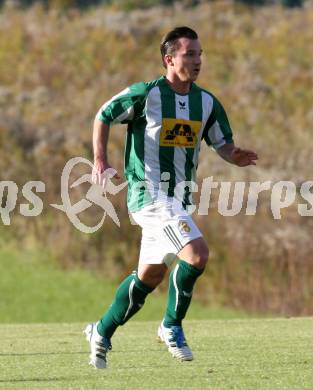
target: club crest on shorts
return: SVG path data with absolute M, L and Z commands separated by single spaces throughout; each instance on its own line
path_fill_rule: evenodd
M 187 222 L 183 221 L 180 221 L 179 224 L 179 228 L 181 231 L 182 232 L 188 233 L 192 230 L 191 229 Z

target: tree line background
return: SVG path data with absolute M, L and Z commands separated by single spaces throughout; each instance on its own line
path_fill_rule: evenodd
M 40 195 L 44 203 L 44 211 L 39 217 L 27 218 L 20 215 L 19 205 L 26 202 L 20 190 L 10 226 L 0 225 L 1 237 L 12 242 L 21 251 L 32 248 L 42 253 L 43 260 L 52 256 L 63 268 L 82 267 L 96 270 L 104 278 L 120 279 L 136 267 L 140 242 L 140 228 L 131 225 L 126 207 L 126 191 L 111 199 L 121 221 L 120 229 L 107 217 L 102 229 L 91 235 L 81 233 L 74 228 L 64 213 L 48 206 L 52 203 L 60 204 L 60 177 L 66 162 L 72 157 L 81 156 L 92 160 L 91 136 L 94 115 L 103 102 L 133 82 L 154 79 L 163 73 L 158 48 L 162 35 L 175 25 L 189 25 L 198 31 L 203 47 L 203 67 L 199 84 L 213 92 L 223 103 L 228 113 L 237 144 L 257 151 L 260 157 L 257 167 L 240 169 L 227 164 L 203 145 L 198 178 L 212 176 L 217 181 L 267 181 L 291 180 L 300 186 L 302 182 L 312 179 L 313 149 L 312 126 L 313 114 L 312 107 L 313 11 L 312 2 L 305 2 L 303 7 L 290 10 L 276 3 L 253 8 L 241 2 L 215 2 L 211 1 L 188 7 L 181 4 L 171 7 L 160 6 L 149 9 L 119 10 L 103 4 L 83 11 L 73 9 L 63 13 L 54 8 L 48 9 L 38 3 L 25 9 L 4 6 L 0 15 L 0 179 L 15 181 L 20 189 L 28 180 L 42 180 L 46 185 L 46 191 Z M 198 298 L 207 303 L 219 303 L 246 310 L 289 315 L 313 313 L 312 217 L 299 217 L 296 203 L 284 211 L 281 220 L 274 220 L 270 208 L 270 193 L 261 194 L 256 216 L 246 216 L 243 212 L 233 217 L 222 217 L 216 209 L 218 194 L 213 191 L 209 215 L 195 218 L 210 246 L 210 264 L 197 289 Z M 125 127 L 117 126 L 112 129 L 109 150 L 112 165 L 122 172 Z M 80 215 L 81 219 L 92 226 L 103 214 L 101 209 L 95 206 Z M 85 196 L 88 186 L 79 186 L 72 194 L 72 203 Z M 78 178 L 87 168 L 77 167 L 75 174 Z M 304 202 L 298 193 L 296 202 Z
M 100 5 L 113 6 L 127 10 L 139 8 L 149 8 L 154 6 L 163 5 L 167 6 L 174 5 L 177 0 L 0 0 L 0 6 L 6 3 L 9 4 L 14 4 L 21 7 L 29 7 L 37 3 L 41 4 L 47 7 L 72 8 L 70 7 L 85 8 Z M 302 7 L 304 0 L 234 0 L 237 2 L 254 6 L 254 5 L 279 4 L 279 3 L 286 7 Z M 217 1 L 215 0 L 182 0 L 179 2 L 186 6 L 196 6 L 202 3 Z

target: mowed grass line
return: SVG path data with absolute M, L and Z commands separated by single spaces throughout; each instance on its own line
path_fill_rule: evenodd
M 313 379 L 313 318 L 308 318 L 281 319 L 185 321 L 185 330 L 196 359 L 191 362 L 179 362 L 172 358 L 163 345 L 156 342 L 156 330 L 159 322 L 141 322 L 131 321 L 125 326 L 119 329 L 113 339 L 113 350 L 109 355 L 109 367 L 104 370 L 96 370 L 88 365 L 89 347 L 82 334 L 84 323 L 65 324 L 0 325 L 0 388 L 7 389 L 139 389 L 272 389 L 312 389 Z

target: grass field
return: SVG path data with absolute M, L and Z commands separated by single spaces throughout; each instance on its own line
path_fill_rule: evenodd
M 96 320 L 110 304 L 114 296 L 117 283 L 107 280 L 104 274 L 99 274 L 81 269 L 76 269 L 64 271 L 55 265 L 47 258 L 36 252 L 19 251 L 7 245 L 0 252 L 0 272 L 1 276 L 0 291 L 0 323 L 18 323 L 75 322 Z M 216 307 L 206 307 L 194 300 L 188 313 L 188 319 L 234 318 L 247 317 L 246 314 L 233 309 Z M 166 296 L 157 289 L 147 300 L 146 304 L 136 317 L 136 321 L 141 320 L 157 320 L 161 318 L 166 304 Z
M 88 365 L 89 347 L 81 332 L 88 321 L 97 319 L 112 299 L 116 284 L 105 280 L 105 275 L 100 275 L 81 269 L 64 271 L 37 253 L 18 251 L 6 245 L 0 251 L 0 270 L 1 274 L 0 293 L 0 389 L 162 389 L 293 389 L 313 389 L 313 318 L 267 319 L 257 319 L 245 318 L 245 314 L 230 309 L 205 307 L 194 300 L 185 323 L 186 334 L 195 356 L 195 361 L 182 363 L 173 359 L 162 344 L 156 343 L 156 330 L 164 309 L 166 296 L 158 291 L 153 293 L 140 313 L 124 327 L 120 328 L 113 339 L 113 350 L 109 355 L 109 368 L 98 372 Z
M 185 328 L 189 343 L 193 350 L 195 357 L 195 361 L 182 363 L 173 359 L 162 344 L 156 343 L 156 334 L 157 322 L 140 322 L 130 321 L 126 326 L 119 329 L 113 339 L 113 350 L 109 355 L 109 367 L 104 370 L 96 370 L 88 365 L 88 344 L 81 333 L 84 323 L 60 324 L 0 325 L 1 352 L 0 357 L 0 389 L 7 389 L 173 389 L 301 389 L 312 389 L 313 379 L 313 318 L 290 318 L 290 319 L 186 321 Z

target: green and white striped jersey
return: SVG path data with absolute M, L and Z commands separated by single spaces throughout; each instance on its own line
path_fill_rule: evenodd
M 216 149 L 227 143 L 232 143 L 232 132 L 225 112 L 221 104 L 212 94 L 193 83 L 188 94 L 177 94 L 168 84 L 164 75 L 155 81 L 137 83 L 127 88 L 104 104 L 97 113 L 97 118 L 107 124 L 122 123 L 128 124 L 125 154 L 125 175 L 128 181 L 128 207 L 131 212 L 135 212 L 144 206 L 152 203 L 165 193 L 170 197 L 176 196 L 185 206 L 191 203 L 191 183 L 196 181 L 196 176 L 201 140 L 204 139 L 208 145 Z

